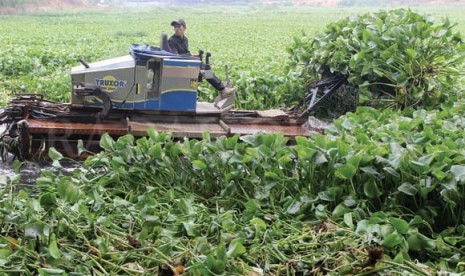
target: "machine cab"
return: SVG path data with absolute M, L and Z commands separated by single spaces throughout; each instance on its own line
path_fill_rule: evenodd
M 103 106 L 103 99 L 91 93 L 80 93 L 82 86 L 88 87 L 87 91 L 93 87 L 99 88 L 110 98 L 112 109 L 127 109 L 196 112 L 198 80 L 201 62 L 199 58 L 178 56 L 153 46 L 147 45 L 132 44 L 130 48 L 130 55 L 72 68 L 73 93 L 71 103 L 75 106 Z

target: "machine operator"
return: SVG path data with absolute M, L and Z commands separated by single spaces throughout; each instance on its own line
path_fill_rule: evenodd
M 186 23 L 183 19 L 179 19 L 171 22 L 171 26 L 173 26 L 174 30 L 174 34 L 168 39 L 168 43 L 172 53 L 180 55 L 191 55 L 188 45 L 188 39 L 185 35 L 186 27 Z M 225 98 L 237 92 L 237 88 L 228 87 L 224 84 L 222 82 L 217 76 L 213 74 L 212 78 L 207 78 L 207 80 L 215 89 L 219 91 L 222 98 Z

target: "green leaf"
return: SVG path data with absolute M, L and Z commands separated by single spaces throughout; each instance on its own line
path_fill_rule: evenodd
M 401 177 L 400 176 L 400 175 L 394 168 L 390 167 L 384 167 L 383 170 L 387 172 L 389 174 L 397 178 Z
M 401 184 L 398 188 L 399 191 L 410 196 L 413 196 L 418 193 L 418 189 L 413 185 L 410 183 L 406 182 L 402 184 Z
M 387 235 L 382 243 L 382 245 L 386 247 L 387 248 L 392 248 L 396 246 L 401 244 L 403 241 L 403 237 L 399 234 L 395 233 L 391 233 Z
M 411 169 L 415 172 L 419 174 L 424 174 L 429 171 L 429 166 L 417 161 L 410 161 L 409 165 L 410 169 Z
M 434 240 L 431 239 L 420 233 L 416 232 L 412 233 L 411 233 L 407 239 L 408 247 L 409 245 L 409 250 L 411 250 L 419 252 L 426 250 L 433 250 L 436 246 Z
M 182 198 L 177 205 L 178 205 L 179 209 L 181 210 L 183 214 L 188 215 L 192 215 L 194 212 L 194 208 L 192 204 L 192 198 Z
M 231 150 L 235 148 L 238 143 L 239 136 L 238 135 L 234 135 L 234 136 L 226 138 L 225 141 L 225 145 L 226 149 L 231 149 Z
M 47 210 L 56 206 L 56 199 L 55 194 L 51 193 L 43 193 L 39 198 L 39 202 L 42 207 Z
M 15 173 L 19 173 L 21 168 L 23 164 L 23 163 L 16 159 L 13 162 L 12 167 Z
M 49 152 L 48 154 L 52 161 L 58 161 L 62 159 L 63 157 L 64 156 L 53 147 L 50 147 Z
M 226 266 L 224 261 L 215 259 L 210 255 L 208 255 L 207 258 L 207 265 L 212 272 L 216 274 L 223 274 Z
M 206 165 L 203 161 L 199 160 L 195 160 L 191 161 L 193 165 L 194 170 L 199 170 L 203 171 L 203 170 L 207 169 L 207 167 Z
M 374 178 L 370 178 L 369 180 L 364 183 L 364 194 L 369 198 L 378 198 L 381 194 L 381 192 L 378 187 Z
M 413 49 L 409 48 L 405 50 L 407 51 L 406 52 L 409 57 L 413 60 L 416 59 L 417 55 L 417 52 Z
M 328 161 L 326 157 L 323 153 L 319 152 L 317 152 L 314 158 L 314 161 L 313 161 L 315 165 L 320 165 L 328 162 Z
M 245 252 L 246 254 L 246 249 L 238 239 L 236 239 L 231 242 L 228 249 L 227 254 L 228 257 L 237 257 L 243 255 Z
M 4 248 L 0 249 L 0 266 L 2 263 L 2 259 L 6 259 L 12 254 L 12 250 L 11 249 L 7 247 L 8 248 Z
M 316 150 L 309 148 L 305 145 L 296 145 L 294 148 L 297 153 L 298 158 L 302 161 L 311 161 L 313 157 L 317 152 Z
M 347 226 L 352 229 L 353 229 L 354 225 L 353 222 L 353 213 L 351 212 L 347 213 L 345 213 L 344 216 L 344 220 L 343 220 L 346 225 Z
M 445 33 L 446 35 L 448 30 L 446 29 L 441 29 L 436 33 L 435 32 L 434 37 L 439 38 L 445 35 Z
M 342 124 L 341 125 L 344 129 L 349 130 L 353 130 L 354 126 L 355 125 L 351 122 L 350 118 L 346 117 Z
M 373 176 L 379 175 L 379 174 L 373 166 L 368 166 L 366 167 L 361 167 L 360 170 L 370 175 L 375 175 Z
M 106 151 L 112 152 L 113 150 L 114 152 L 114 146 L 115 142 L 111 136 L 107 133 L 104 133 L 101 138 L 99 143 L 100 147 Z
M 318 196 L 321 200 L 330 201 L 335 201 L 336 199 L 337 194 L 337 190 L 335 189 L 327 189 L 329 190 L 319 192 L 318 195 Z M 336 187 L 331 187 L 334 188 Z
M 7 185 L 8 183 L 8 179 L 9 179 L 7 175 L 5 174 L 0 174 L 0 185 L 3 186 Z
M 270 171 L 266 171 L 268 172 L 265 172 L 265 179 L 270 180 L 278 181 L 282 178 L 279 175 L 274 172 Z
M 57 186 L 57 192 L 59 196 L 65 200 L 70 203 L 74 203 L 78 201 L 79 197 L 79 188 L 76 186 L 69 180 L 65 178 L 61 179 Z
M 389 220 L 391 224 L 392 224 L 399 234 L 405 234 L 408 232 L 409 228 L 409 223 L 406 221 L 402 219 L 396 218 L 390 218 Z
M 335 174 L 338 178 L 346 180 L 350 180 L 355 175 L 357 170 L 353 165 L 349 164 L 342 164 L 344 165 L 337 166 L 335 172 Z
M 264 231 L 266 228 L 266 224 L 262 219 L 258 218 L 254 218 L 250 220 L 250 224 L 254 226 L 256 229 L 260 231 Z
M 465 179 L 465 166 L 459 165 L 452 165 L 450 170 L 454 176 L 454 179 L 457 181 L 461 181 Z
M 355 232 L 358 234 L 362 235 L 368 232 L 369 226 L 369 222 L 367 220 L 363 219 L 357 223 L 357 226 Z
M 424 226 L 426 222 L 418 215 L 417 214 L 414 218 L 409 221 L 409 225 L 412 227 L 417 227 Z
M 301 203 L 301 202 L 297 200 L 293 200 L 290 205 L 286 208 L 286 212 L 289 214 L 295 214 L 299 212 L 300 211 Z
M 61 253 L 59 249 L 58 248 L 55 234 L 53 233 L 50 238 L 49 251 L 50 255 L 55 259 L 59 259 L 61 257 Z
M 363 157 L 363 153 L 361 152 L 360 152 L 352 156 L 350 156 L 347 160 L 347 164 L 348 164 L 352 165 L 355 169 L 358 169 L 361 161 Z
M 52 268 L 39 268 L 38 271 L 40 276 L 58 275 L 63 275 L 65 272 L 66 271 L 62 269 Z
M 217 259 L 224 261 L 226 261 L 227 255 L 226 248 L 224 244 L 225 243 L 220 243 L 217 248 L 216 251 L 216 255 Z
M 188 222 L 182 222 L 183 226 L 186 231 L 187 235 L 191 237 L 196 237 L 195 226 L 194 222 L 190 221 L 186 221 Z
M 149 152 L 150 156 L 154 158 L 161 159 L 163 156 L 163 150 L 160 142 L 156 142 L 158 143 L 153 144 L 150 149 Z
M 255 199 L 249 199 L 244 205 L 247 211 L 252 213 L 261 211 L 261 205 L 259 200 Z
M 349 209 L 343 204 L 341 203 L 342 204 L 338 204 L 334 209 L 332 213 L 333 218 L 336 219 L 341 217 L 345 214 L 346 214 Z
M 211 140 L 211 136 L 210 132 L 206 131 L 205 130 L 202 134 L 202 140 L 208 142 L 212 141 Z
M 256 142 L 256 139 L 254 135 L 243 135 L 245 136 L 241 136 L 239 139 L 247 144 L 252 145 L 250 146 L 254 146 Z
M 78 155 L 79 157 L 82 153 L 87 151 L 84 146 L 83 141 L 82 139 L 79 139 L 77 145 L 78 151 Z

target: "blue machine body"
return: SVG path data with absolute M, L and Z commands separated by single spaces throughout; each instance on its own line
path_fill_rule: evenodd
M 195 112 L 197 103 L 197 91 L 201 62 L 200 58 L 179 56 L 162 50 L 156 46 L 132 44 L 130 48 L 130 54 L 125 56 L 79 66 L 72 69 L 72 79 L 73 91 L 77 91 L 83 87 L 98 87 L 109 96 L 112 109 L 126 109 Z M 74 92 L 71 101 L 72 106 L 80 106 L 99 107 L 104 105 L 101 97 Z

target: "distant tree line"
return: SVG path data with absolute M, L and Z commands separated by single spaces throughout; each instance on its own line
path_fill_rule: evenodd
M 183 5 L 188 4 L 233 4 L 256 3 L 261 3 L 263 0 L 161 0 L 157 1 L 153 0 L 61 0 L 65 2 L 77 4 L 82 3 L 99 3 L 120 4 L 126 2 L 160 2 L 168 4 L 179 4 Z M 0 7 L 20 7 L 26 5 L 36 5 L 47 4 L 48 0 L 0 0 Z
M 7 7 L 15 7 L 24 5 L 29 4 L 38 4 L 42 1 L 40 0 L 0 0 L 0 6 Z
M 430 4 L 438 1 L 428 0 L 340 0 L 339 5 L 340 6 L 346 7 L 355 6 L 382 6 L 380 7 L 387 6 L 411 5 L 413 5 Z M 445 4 L 452 4 L 460 2 L 462 2 L 458 0 L 451 0 L 447 1 L 442 1 L 444 5 Z
M 203 4 L 261 4 L 284 5 L 293 5 L 294 0 L 157 0 L 83 0 L 61 0 L 61 1 L 78 5 L 91 3 L 92 4 L 104 3 L 109 4 L 121 4 L 127 2 L 156 2 L 165 3 L 171 5 L 180 5 Z M 426 4 L 434 1 L 428 0 L 339 0 L 338 6 L 391 6 L 411 4 L 413 5 L 418 4 Z M 0 7 L 6 7 L 15 8 L 27 5 L 45 5 L 50 1 L 46 0 L 0 0 Z M 451 0 L 443 2 L 447 3 L 454 3 L 461 2 L 458 0 Z M 311 5 L 314 1 L 309 0 L 309 2 L 299 1 Z
M 50 1 L 44 0 L 0 0 L 0 7 L 10 7 L 14 8 L 23 6 L 28 5 L 37 5 L 46 4 Z M 78 3 L 96 3 L 100 1 L 98 0 L 61 0 L 63 2 L 80 4 Z

